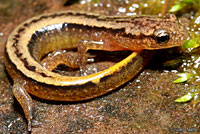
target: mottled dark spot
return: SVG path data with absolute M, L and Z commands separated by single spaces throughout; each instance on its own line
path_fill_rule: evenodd
M 26 58 L 20 60 L 24 63 L 24 65 L 27 69 L 31 71 L 35 71 L 36 67 L 34 66 L 30 66 L 29 63 L 28 63 Z
M 17 57 L 21 57 L 22 55 L 22 53 L 17 53 L 17 55 L 16 53 Z
M 40 73 L 40 75 L 42 75 L 44 77 L 49 77 L 44 73 Z
M 40 20 L 38 19 L 34 19 L 29 23 L 35 23 Z
M 21 27 L 18 31 L 18 33 L 24 32 L 23 31 L 26 29 L 22 27 L 22 29 Z
M 20 36 L 21 35 L 17 34 L 15 35 L 15 39 L 18 38 L 20 38 Z
M 18 48 L 17 50 L 16 48 L 15 53 L 17 56 L 17 58 L 19 54 L 20 56 L 19 52 Z
M 30 24 L 27 23 L 25 23 L 24 26 L 26 27 Z
M 25 65 L 27 69 L 31 71 L 35 71 L 36 67 L 35 66 L 31 66 Z
M 147 17 L 146 21 L 150 21 L 149 17 L 148 19 Z
M 13 39 L 15 42 L 14 41 L 15 47 L 18 42 L 18 39 L 17 38 L 13 38 Z

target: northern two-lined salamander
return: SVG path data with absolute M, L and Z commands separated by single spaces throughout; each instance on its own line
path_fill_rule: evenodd
M 187 36 L 187 32 L 178 22 L 174 15 L 168 15 L 164 17 L 152 16 L 108 16 L 82 12 L 64 11 L 52 13 L 45 14 L 34 17 L 20 24 L 10 35 L 7 41 L 6 48 L 6 66 L 8 71 L 14 82 L 13 88 L 12 90 L 14 95 L 23 108 L 26 117 L 28 121 L 28 130 L 31 131 L 32 113 L 32 99 L 28 93 L 47 100 L 68 101 L 79 101 L 93 98 L 109 92 L 128 81 L 132 78 L 141 70 L 151 57 L 151 51 L 141 51 L 146 49 L 150 50 L 170 48 L 172 47 L 179 46 L 184 42 Z M 131 53 L 128 57 L 105 70 L 89 75 L 77 77 L 73 76 L 64 76 L 51 71 L 40 64 L 41 57 L 50 52 L 58 50 L 77 48 L 78 46 L 79 62 L 80 66 L 84 66 L 87 58 L 86 54 L 88 49 L 111 51 L 127 50 L 138 51 Z

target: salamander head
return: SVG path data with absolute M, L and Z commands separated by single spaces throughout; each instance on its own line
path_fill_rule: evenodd
M 140 18 L 143 20 L 135 20 L 133 21 L 137 21 L 137 25 L 134 25 L 133 27 L 125 29 L 126 34 L 128 34 L 131 36 L 133 45 L 129 46 L 128 48 L 133 50 L 140 49 L 147 49 L 151 50 L 156 49 L 162 49 L 169 48 L 177 46 L 181 46 L 187 38 L 188 34 L 187 30 L 179 23 L 175 15 L 170 14 L 164 17 L 159 17 L 159 18 L 154 16 L 148 17 L 144 18 L 146 17 Z M 132 46 L 135 45 L 136 47 Z

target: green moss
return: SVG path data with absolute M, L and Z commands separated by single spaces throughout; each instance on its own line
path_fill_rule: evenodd
M 199 94 L 200 92 L 200 88 L 198 87 L 194 88 L 193 90 L 193 88 L 188 91 L 188 93 L 187 93 L 181 97 L 176 99 L 175 102 L 182 103 L 189 102 L 187 101 L 192 101 L 192 102 L 194 105 L 195 106 L 200 100 L 199 96 L 200 98 Z
M 181 10 L 184 10 L 185 7 L 186 9 L 189 8 L 193 8 L 194 10 L 199 8 L 200 7 L 199 2 L 199 0 L 177 0 L 173 3 L 175 3 L 171 8 L 169 11 L 169 12 L 173 13 L 177 12 Z
M 199 47 L 199 43 L 198 42 L 197 43 L 198 39 L 190 39 L 192 40 L 188 40 L 181 46 L 184 48 L 195 48 Z
M 187 93 L 187 94 L 175 100 L 175 102 L 181 102 L 181 103 L 190 101 L 194 96 L 194 93 Z
M 192 77 L 193 77 L 193 74 L 191 73 L 178 73 L 180 74 L 176 74 L 179 76 L 181 76 L 172 82 L 174 83 L 180 83 L 184 82 L 188 80 Z

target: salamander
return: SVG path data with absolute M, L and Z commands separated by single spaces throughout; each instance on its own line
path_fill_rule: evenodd
M 13 94 L 24 110 L 25 116 L 28 122 L 28 130 L 31 131 L 32 113 L 32 100 L 29 93 L 42 99 L 60 101 L 79 101 L 86 100 L 100 96 L 113 90 L 133 78 L 148 62 L 152 54 L 150 50 L 163 49 L 179 46 L 186 40 L 187 32 L 178 22 L 177 18 L 171 14 L 161 17 L 148 15 L 134 16 L 109 16 L 84 12 L 62 11 L 39 15 L 27 20 L 21 24 L 12 32 L 8 38 L 5 49 L 5 65 L 14 83 L 12 90 Z M 112 66 L 106 69 L 90 75 L 74 76 L 65 76 L 51 71 L 52 67 L 46 67 L 41 64 L 41 60 L 43 56 L 51 52 L 74 49 L 77 48 L 78 56 L 76 63 L 84 73 L 84 67 L 87 63 L 87 51 L 91 49 L 94 50 L 114 51 L 129 50 L 133 51 L 129 56 Z M 71 60 L 66 60 L 67 65 L 74 64 L 69 61 Z M 67 57 L 63 59 L 68 59 Z

